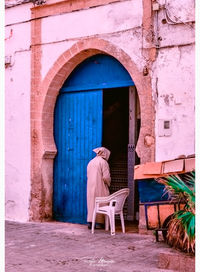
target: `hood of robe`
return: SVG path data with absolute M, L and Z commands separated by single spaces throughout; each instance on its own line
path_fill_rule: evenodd
M 103 158 L 108 161 L 109 157 L 110 157 L 110 153 L 111 153 L 107 148 L 103 147 L 99 147 L 92 150 L 98 155 L 96 156 L 99 156 Z

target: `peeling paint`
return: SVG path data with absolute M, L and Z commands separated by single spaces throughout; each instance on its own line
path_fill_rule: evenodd
M 7 200 L 6 202 L 6 206 L 9 206 L 9 208 L 14 208 L 15 204 L 16 205 L 15 201 L 11 200 Z
M 144 142 L 145 146 L 149 147 L 150 146 L 154 144 L 155 142 L 154 136 L 153 138 L 151 135 L 146 135 L 144 139 Z

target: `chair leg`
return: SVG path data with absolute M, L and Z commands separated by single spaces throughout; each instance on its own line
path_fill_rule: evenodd
M 108 231 L 109 231 L 109 219 L 108 215 L 105 215 L 105 230 Z
M 111 235 L 115 235 L 115 214 L 113 210 L 111 208 L 110 213 L 110 221 L 111 231 Z
M 109 217 L 110 221 L 110 227 L 111 235 L 115 235 L 113 233 L 113 229 L 112 216 Z
M 125 233 L 125 228 L 124 221 L 123 212 L 120 213 L 121 224 L 122 228 L 122 232 Z
M 95 224 L 96 214 L 96 210 L 94 209 L 92 221 L 92 231 L 91 229 L 92 233 L 93 235 L 94 233 Z

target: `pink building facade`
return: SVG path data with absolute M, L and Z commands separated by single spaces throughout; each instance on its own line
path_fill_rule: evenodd
M 6 51 L 5 63 L 6 87 L 5 93 L 6 101 L 6 219 L 21 221 L 38 220 L 52 220 L 53 169 L 53 165 L 57 150 L 53 134 L 54 110 L 57 97 L 62 86 L 73 70 L 86 59 L 97 54 L 105 54 L 114 57 L 127 71 L 135 84 L 135 89 L 137 93 L 137 119 L 141 121 L 138 137 L 135 141 L 136 151 L 140 164 L 173 160 L 183 157 L 193 156 L 195 152 L 194 125 L 194 101 L 195 21 L 195 9 L 193 0 L 172 1 L 132 0 L 93 0 L 89 1 L 73 0 L 66 1 L 48 0 L 44 3 L 40 1 L 6 0 L 6 19 L 5 43 Z

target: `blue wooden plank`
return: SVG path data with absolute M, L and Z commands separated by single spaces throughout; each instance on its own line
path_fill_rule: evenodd
M 102 90 L 95 90 L 90 92 L 70 93 L 59 94 L 55 108 L 54 129 L 54 136 L 58 152 L 54 162 L 54 183 L 53 206 L 53 210 L 54 218 L 61 221 L 77 223 L 86 223 L 87 208 L 86 195 L 86 187 L 87 181 L 86 170 L 88 162 L 92 159 L 93 155 L 92 149 L 98 146 L 101 146 L 102 138 Z
M 64 84 L 61 92 L 70 92 L 87 90 L 112 88 L 133 86 L 134 84 L 129 74 L 126 69 L 122 66 L 120 62 L 113 57 L 106 55 L 100 54 L 91 57 L 87 59 L 77 66 L 74 70 L 70 75 Z
M 101 83 L 95 83 L 89 84 L 85 83 L 85 85 L 81 86 L 80 85 L 74 86 L 70 86 L 64 87 L 62 88 L 62 92 L 76 92 L 92 90 L 97 89 L 106 89 L 122 87 L 126 87 L 133 86 L 135 85 L 133 81 L 131 80 L 128 80 L 124 81 L 116 81 Z

